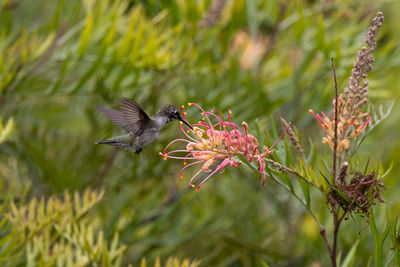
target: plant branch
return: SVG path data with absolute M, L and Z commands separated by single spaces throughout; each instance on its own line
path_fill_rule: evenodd
M 324 241 L 326 248 L 327 248 L 330 255 L 331 257 L 332 253 L 332 248 L 329 243 L 325 228 L 321 225 L 320 226 L 320 233 Z
M 335 104 L 334 109 L 335 113 L 334 124 L 334 142 L 333 161 L 333 179 L 335 185 L 336 183 L 336 175 L 337 147 L 337 138 L 338 118 L 338 90 L 336 74 L 335 70 L 333 56 L 331 59 L 331 64 L 334 78 L 335 88 Z
M 336 261 L 337 247 L 337 242 L 338 238 L 339 230 L 340 225 L 343 219 L 347 213 L 346 209 L 340 217 L 339 214 L 340 208 L 334 212 L 334 226 L 333 239 L 333 243 L 331 253 L 331 258 L 332 266 L 336 267 L 337 265 Z

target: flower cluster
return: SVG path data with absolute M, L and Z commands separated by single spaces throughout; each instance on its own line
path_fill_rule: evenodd
M 228 121 L 223 120 L 222 116 L 217 110 L 214 112 L 206 112 L 198 105 L 190 102 L 188 106 L 194 106 L 200 109 L 202 113 L 202 120 L 196 124 L 192 124 L 193 128 L 186 131 L 182 128 L 182 122 L 180 125 L 181 130 L 188 139 L 178 139 L 174 140 L 167 145 L 163 153 L 159 153 L 165 160 L 169 158 L 183 160 L 184 167 L 180 171 L 180 178 L 183 178 L 183 171 L 187 168 L 194 165 L 202 164 L 202 166 L 192 177 L 189 182 L 190 186 L 195 187 L 192 182 L 201 172 L 209 173 L 197 187 L 197 192 L 202 184 L 218 171 L 221 173 L 226 166 L 239 167 L 242 162 L 236 158 L 241 155 L 246 161 L 259 163 L 259 179 L 263 176 L 263 186 L 265 182 L 265 164 L 264 159 L 273 152 L 272 149 L 285 132 L 283 132 L 281 136 L 270 148 L 263 146 L 262 151 L 259 150 L 260 145 L 256 137 L 249 133 L 245 122 L 240 126 L 232 122 L 230 117 L 231 111 L 228 111 Z M 185 149 L 180 149 L 167 151 L 171 145 L 177 142 L 182 142 L 186 143 Z M 185 119 L 186 112 L 183 112 L 184 105 L 181 109 L 182 117 Z M 211 168 L 217 165 L 213 171 Z M 211 122 L 216 119 L 216 123 Z
M 341 108 L 338 104 L 338 116 L 337 137 L 338 139 L 337 144 L 337 152 L 340 153 L 343 149 L 347 151 L 350 145 L 350 139 L 355 137 L 361 133 L 367 126 L 371 119 L 369 114 L 367 120 L 363 121 L 354 116 L 346 120 Z M 334 110 L 329 114 L 329 118 L 323 111 L 321 114 L 316 114 L 311 110 L 308 111 L 314 116 L 325 136 L 323 137 L 322 142 L 328 144 L 332 151 L 334 150 L 334 142 L 333 144 L 334 136 L 335 121 Z M 338 103 L 340 103 L 342 99 L 338 98 Z M 332 108 L 335 109 L 335 107 Z
M 365 39 L 366 47 L 362 47 L 358 53 L 352 70 L 352 74 L 349 80 L 349 86 L 345 88 L 338 98 L 336 103 L 335 98 L 333 101 L 333 110 L 327 117 L 322 111 L 320 116 L 309 110 L 316 120 L 324 133 L 323 143 L 328 143 L 332 151 L 334 150 L 335 114 L 335 109 L 337 109 L 337 152 L 349 149 L 350 139 L 360 134 L 367 126 L 372 119 L 369 113 L 362 112 L 362 107 L 368 102 L 367 98 L 368 94 L 368 86 L 367 73 L 372 70 L 372 64 L 374 60 L 371 54 L 375 51 L 377 33 L 382 24 L 384 18 L 382 12 L 378 12 L 373 20 L 373 25 L 369 28 L 368 33 Z

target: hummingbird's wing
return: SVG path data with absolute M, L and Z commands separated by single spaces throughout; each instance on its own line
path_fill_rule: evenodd
M 138 104 L 131 100 L 127 98 L 123 98 L 122 100 L 121 98 L 121 109 L 128 127 L 129 131 L 133 133 L 137 136 L 140 136 L 143 132 L 145 128 L 152 121 L 149 117 Z
M 128 129 L 130 129 L 128 124 L 123 113 L 119 111 L 103 107 L 97 106 L 95 108 L 108 118 L 114 123 L 119 126 L 123 128 L 128 132 L 131 131 Z

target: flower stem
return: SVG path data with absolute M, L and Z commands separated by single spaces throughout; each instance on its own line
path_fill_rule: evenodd
M 333 215 L 334 223 L 333 242 L 332 248 L 330 252 L 330 255 L 332 266 L 335 267 L 337 266 L 336 258 L 337 250 L 337 243 L 339 232 L 339 228 L 341 223 L 343 219 L 347 213 L 345 210 L 341 216 L 339 216 L 340 208 L 339 208 L 335 210 Z
M 335 70 L 333 56 L 331 59 L 331 64 L 334 78 L 335 88 L 335 108 L 334 129 L 334 140 L 333 159 L 333 181 L 335 185 L 336 183 L 336 171 L 337 151 L 337 138 L 338 118 L 338 90 L 336 74 Z

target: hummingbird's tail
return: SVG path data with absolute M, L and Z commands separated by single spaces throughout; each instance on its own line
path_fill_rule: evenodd
M 133 144 L 129 145 L 130 144 L 122 143 L 114 140 L 108 139 L 106 140 L 96 141 L 95 144 L 104 144 L 108 145 L 113 146 L 124 148 L 130 148 L 136 151 L 134 152 L 137 154 L 139 154 L 142 150 L 142 148 L 136 148 Z
M 96 141 L 95 144 L 106 144 L 110 145 L 118 143 L 116 141 L 108 140 L 102 140 L 100 141 Z
M 106 140 L 96 141 L 95 144 L 105 144 L 110 146 L 114 146 L 124 148 L 130 148 L 130 145 L 126 143 L 120 142 L 115 140 L 109 139 Z
M 133 145 L 134 135 L 130 134 L 128 134 L 126 135 L 113 137 L 105 140 L 97 141 L 96 140 L 95 144 L 104 144 L 112 146 L 115 146 L 123 148 L 135 148 L 134 143 Z
M 116 141 L 114 140 L 108 139 L 106 140 L 96 141 L 95 144 L 104 144 L 108 145 L 113 146 L 124 148 L 129 148 L 130 146 L 129 144 Z

